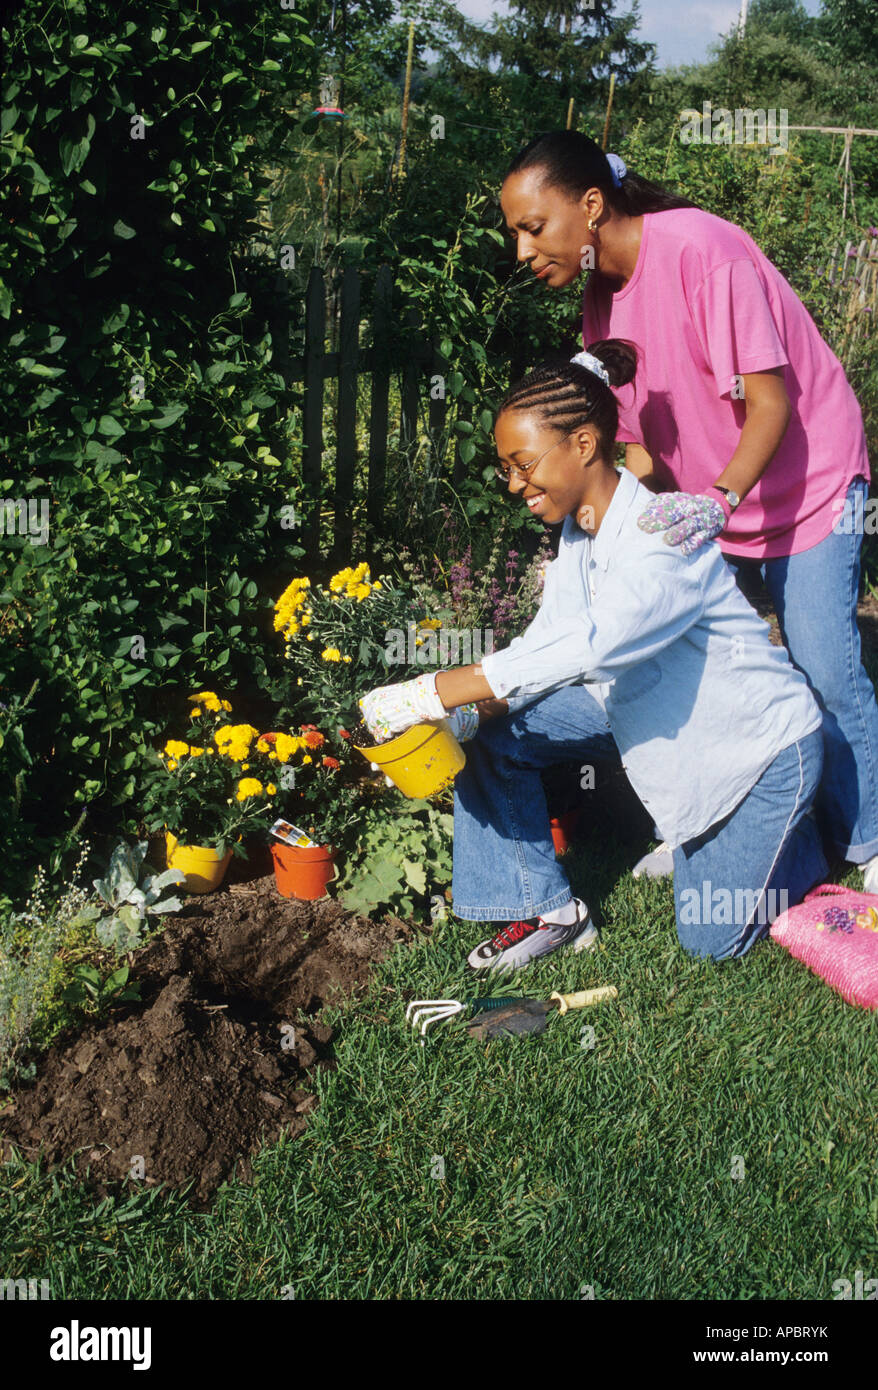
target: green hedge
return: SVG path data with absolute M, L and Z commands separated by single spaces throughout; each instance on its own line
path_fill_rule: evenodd
M 2 31 L 7 63 L 2 102 L 2 163 L 9 196 L 0 223 L 0 498 L 48 505 L 49 538 L 8 533 L 0 538 L 0 702 L 40 682 L 20 723 L 30 757 L 26 767 L 15 739 L 19 818 L 0 828 L 0 873 L 14 876 L 19 858 L 32 858 L 92 801 L 116 807 L 132 796 L 143 746 L 167 720 L 170 698 L 203 684 L 266 686 L 269 680 L 259 619 L 273 573 L 282 588 L 301 549 L 282 509 L 297 499 L 287 420 L 292 399 L 275 364 L 265 320 L 278 266 L 248 257 L 262 185 L 262 151 L 284 138 L 284 91 L 310 83 L 313 48 L 306 15 L 271 4 L 220 3 L 202 12 L 179 4 L 25 4 Z

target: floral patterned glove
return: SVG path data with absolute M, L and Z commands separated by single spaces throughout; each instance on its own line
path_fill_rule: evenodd
M 480 717 L 476 704 L 472 703 L 457 707 L 446 716 L 451 731 L 461 744 L 472 739 L 478 731 Z
M 435 671 L 406 682 L 377 688 L 367 693 L 358 702 L 370 734 L 378 740 L 384 740 L 421 722 L 442 719 L 448 715 L 435 689 Z
M 679 493 L 660 493 L 652 500 L 638 518 L 638 527 L 649 533 L 665 530 L 664 541 L 670 545 L 680 545 L 681 552 L 688 557 L 704 544 L 713 539 L 722 531 L 732 512 L 721 493 L 715 495 Z

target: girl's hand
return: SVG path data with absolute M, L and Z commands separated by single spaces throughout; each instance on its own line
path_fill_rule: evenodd
M 638 518 L 637 525 L 646 532 L 651 533 L 665 530 L 664 542 L 670 545 L 679 545 L 682 553 L 688 557 L 704 544 L 715 538 L 725 527 L 728 517 L 719 500 L 702 494 L 674 493 L 665 492 L 657 495 L 647 506 Z
M 432 672 L 403 683 L 376 688 L 365 695 L 358 702 L 370 734 L 378 740 L 383 740 L 421 722 L 441 719 L 447 717 L 447 713 L 435 689 L 436 672 Z

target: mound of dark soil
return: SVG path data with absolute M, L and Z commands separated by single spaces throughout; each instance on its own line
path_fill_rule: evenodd
M 41 1152 L 52 1166 L 72 1157 L 101 1194 L 108 1183 L 123 1180 L 180 1187 L 192 1182 L 190 1201 L 203 1206 L 228 1176 L 250 1177 L 249 1155 L 284 1132 L 300 1134 L 314 1100 L 303 1086 L 313 1068 L 332 1065 L 331 1030 L 316 1017 L 323 1003 L 352 993 L 365 982 L 370 968 L 408 928 L 402 922 L 377 923 L 347 914 L 335 900 L 307 904 L 279 897 L 272 876 L 201 899 L 191 899 L 162 935 L 136 954 L 131 977 L 140 982 L 142 1003 L 122 1006 L 108 1019 L 59 1040 L 39 1061 L 35 1083 L 14 1093 L 11 1104 L 0 1112 L 0 1149 L 6 1158 L 14 1145 L 29 1159 Z

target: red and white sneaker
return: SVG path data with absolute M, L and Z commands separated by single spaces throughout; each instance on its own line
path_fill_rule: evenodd
M 567 925 L 544 921 L 541 917 L 508 922 L 492 937 L 480 943 L 467 957 L 467 964 L 475 971 L 518 969 L 560 949 L 571 948 L 575 953 L 596 948 L 599 938 L 598 927 L 591 921 L 588 906 L 576 897 L 577 916 L 575 921 Z

